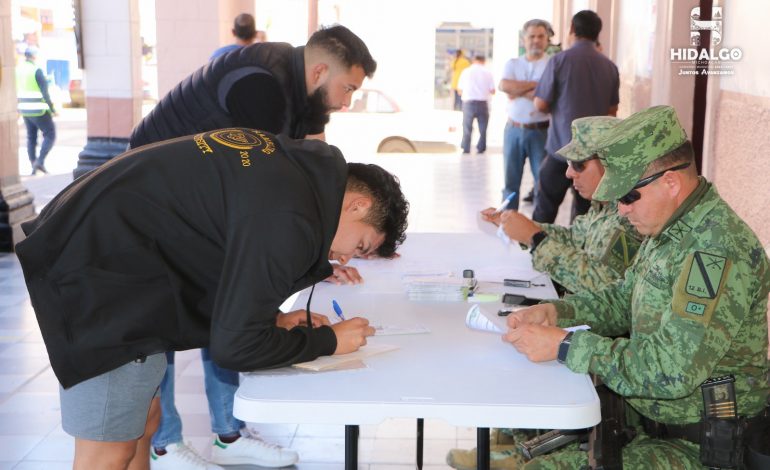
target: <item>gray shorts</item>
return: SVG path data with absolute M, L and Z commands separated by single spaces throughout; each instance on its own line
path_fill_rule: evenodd
M 151 400 L 156 396 L 167 365 L 165 352 L 146 357 L 146 362 L 133 361 L 118 368 L 73 386 L 68 389 L 60 388 L 62 426 L 65 432 L 77 438 L 98 441 L 120 442 L 138 439 L 144 432 Z

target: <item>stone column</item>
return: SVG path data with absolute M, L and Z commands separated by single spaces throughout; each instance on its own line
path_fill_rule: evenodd
M 84 150 L 80 153 L 77 167 L 73 173 L 76 178 L 93 169 L 126 150 L 131 131 L 141 118 L 142 92 L 141 67 L 141 43 L 139 31 L 139 15 L 138 0 L 126 0 L 118 2 L 106 2 L 102 0 L 81 0 L 83 41 L 84 72 L 86 78 L 87 142 Z
M 196 2 L 185 0 L 164 0 L 155 2 L 156 19 L 158 92 L 160 98 L 166 95 L 172 88 L 198 68 L 207 63 L 210 56 L 218 47 L 235 42 L 231 32 L 234 19 L 239 13 L 250 13 L 256 17 L 254 0 L 200 0 Z
M 21 185 L 19 174 L 18 157 L 18 135 L 15 82 L 15 57 L 11 29 L 11 0 L 0 0 L 0 251 L 12 251 L 14 244 L 24 239 L 20 224 L 34 216 L 33 196 Z

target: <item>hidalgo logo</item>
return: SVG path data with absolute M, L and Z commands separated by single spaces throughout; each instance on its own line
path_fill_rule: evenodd
M 675 62 L 688 62 L 693 64 L 689 67 L 682 67 L 678 75 L 733 75 L 734 71 L 731 65 L 723 64 L 740 60 L 742 56 L 742 50 L 737 48 L 716 47 L 722 43 L 723 35 L 723 7 L 712 7 L 711 20 L 701 20 L 701 7 L 695 7 L 691 9 L 689 21 L 690 31 L 690 47 L 676 48 L 670 48 L 670 61 Z M 701 48 L 701 31 L 710 31 L 711 37 L 710 44 Z M 711 62 L 710 68 L 695 69 L 697 65 L 703 65 L 706 61 Z
M 690 45 L 695 47 L 700 46 L 700 42 L 701 38 L 700 31 L 707 30 L 711 30 L 711 46 L 716 46 L 720 44 L 722 39 L 722 7 L 712 7 L 712 20 L 700 20 L 700 7 L 695 7 L 691 9 L 690 22 Z

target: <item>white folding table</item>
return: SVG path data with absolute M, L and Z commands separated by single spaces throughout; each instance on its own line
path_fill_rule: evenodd
M 348 318 L 358 316 L 367 317 L 372 325 L 425 326 L 431 333 L 396 336 L 370 337 L 368 343 L 395 345 L 400 349 L 366 359 L 364 368 L 323 372 L 307 372 L 289 368 L 253 372 L 244 375 L 235 398 L 234 413 L 240 420 L 267 423 L 318 423 L 346 425 L 346 468 L 356 468 L 358 425 L 379 423 L 388 418 L 438 418 L 457 426 L 478 427 L 479 468 L 489 468 L 489 427 L 544 429 L 578 429 L 591 427 L 600 421 L 599 400 L 589 377 L 574 373 L 556 362 L 532 363 L 497 335 L 468 329 L 464 322 L 470 304 L 466 302 L 410 302 L 401 283 L 405 274 L 461 274 L 463 269 L 495 271 L 499 267 L 510 265 L 514 274 L 533 274 L 529 254 L 514 245 L 505 245 L 498 239 L 485 234 L 451 234 L 419 233 L 410 235 L 400 251 L 401 257 L 394 260 L 355 261 L 366 282 L 358 286 L 338 286 L 324 282 L 316 285 L 310 310 L 333 317 L 332 298 L 337 300 Z M 554 298 L 556 294 L 547 276 L 541 276 L 532 282 L 547 285 L 528 288 L 513 288 L 481 282 L 479 292 L 510 292 L 537 298 Z M 299 296 L 294 309 L 304 308 L 309 294 L 307 290 Z M 494 313 L 502 306 L 500 302 L 481 305 Z M 418 442 L 418 467 L 421 462 Z

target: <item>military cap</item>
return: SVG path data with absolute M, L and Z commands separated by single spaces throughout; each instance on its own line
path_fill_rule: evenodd
M 581 161 L 586 160 L 596 153 L 597 147 L 597 143 L 604 135 L 608 130 L 614 127 L 621 122 L 621 119 L 609 116 L 591 116 L 573 120 L 571 127 L 572 131 L 572 140 L 566 145 L 556 152 L 559 155 L 570 161 Z
M 616 200 L 628 193 L 639 180 L 650 163 L 676 149 L 687 140 L 687 135 L 678 120 L 674 108 L 667 106 L 654 106 L 634 114 L 603 134 L 597 145 L 597 153 L 605 168 L 605 173 L 592 198 L 601 201 L 609 201 Z

